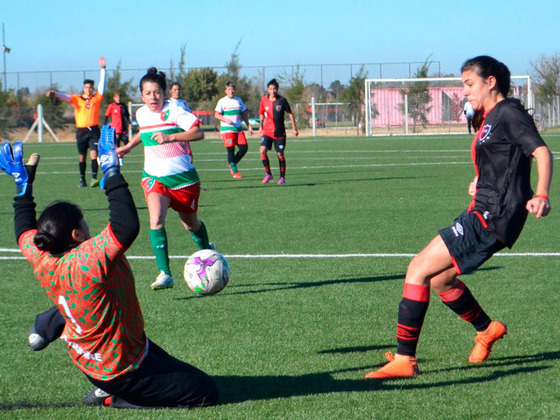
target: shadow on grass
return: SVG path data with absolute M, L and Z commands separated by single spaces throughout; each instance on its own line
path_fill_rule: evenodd
M 402 379 L 389 381 L 363 379 L 363 375 L 376 367 L 367 366 L 328 372 L 309 374 L 297 376 L 214 376 L 221 389 L 221 404 L 232 404 L 250 401 L 254 401 L 343 392 L 399 391 L 408 390 L 420 390 L 462 385 L 469 385 L 499 380 L 505 377 L 542 371 L 548 369 L 553 369 L 554 365 L 545 365 L 530 367 L 516 367 L 516 365 L 530 363 L 542 363 L 560 359 L 560 352 L 549 352 L 530 355 L 497 358 L 482 364 L 471 364 L 457 368 L 450 368 L 428 371 L 424 371 L 421 378 Z M 454 380 L 448 380 L 424 382 L 434 374 L 451 371 L 467 371 L 472 369 L 485 370 L 487 374 L 480 376 Z M 12 404 L 0 403 L 0 411 L 19 410 L 43 408 L 64 408 L 75 407 L 75 404 L 60 403 L 54 404 L 31 403 L 26 401 Z M 321 351 L 321 353 L 335 353 L 358 352 L 386 349 L 393 346 L 385 346 L 354 347 Z M 334 379 L 333 374 L 356 372 L 357 379 Z
M 54 404 L 50 403 L 36 403 L 25 401 L 24 402 L 8 404 L 6 403 L 0 403 L 0 412 L 4 411 L 15 410 L 34 410 L 44 408 L 52 409 L 61 408 L 74 408 L 78 406 L 76 404 L 66 403 L 58 403 Z
M 348 370 L 292 376 L 264 376 L 254 377 L 235 376 L 215 377 L 221 389 L 221 404 L 230 404 L 242 402 L 324 394 L 336 392 L 358 392 L 418 390 L 441 388 L 460 385 L 468 385 L 499 380 L 506 377 L 536 372 L 554 368 L 551 364 L 532 366 L 518 367 L 519 364 L 532 363 L 542 363 L 560 358 L 560 352 L 552 352 L 531 355 L 496 359 L 491 362 L 470 365 L 459 368 L 429 371 L 425 371 L 420 378 L 414 378 L 384 381 L 363 379 L 363 375 L 376 367 L 361 367 Z M 425 382 L 432 378 L 432 374 L 441 372 L 462 370 L 467 371 L 473 369 L 486 372 L 485 374 L 457 379 L 438 380 L 438 376 L 434 375 L 433 381 Z M 334 379 L 333 374 L 353 371 L 359 372 L 356 379 Z M 342 351 L 367 351 L 369 347 L 348 349 Z
M 352 183 L 368 181 L 388 181 L 412 179 L 417 179 L 420 177 L 363 177 L 365 178 L 342 179 L 334 179 L 309 183 L 310 182 L 300 182 L 296 181 L 292 182 L 288 179 L 287 183 L 277 188 L 306 187 L 314 187 L 320 185 L 326 185 L 335 184 L 339 185 L 345 183 Z M 240 185 L 236 180 L 235 190 L 246 189 L 260 189 L 264 191 L 267 188 L 275 186 L 278 178 L 276 177 L 267 185 L 261 185 L 259 177 L 259 184 L 255 185 Z M 227 185 L 223 186 L 218 186 L 216 185 L 208 187 L 208 191 L 213 191 L 232 190 L 231 183 L 231 179 L 226 181 L 212 181 L 212 184 L 222 183 Z M 331 172 L 329 175 L 333 175 Z
M 212 296 L 190 296 L 174 298 L 174 300 L 186 300 L 195 298 L 214 298 L 218 296 L 222 296 L 225 297 L 233 295 L 255 294 L 297 289 L 301 289 L 351 283 L 367 283 L 397 280 L 404 280 L 405 273 L 403 274 L 384 276 L 329 280 L 310 282 L 296 282 L 292 283 L 288 282 L 282 283 L 269 283 L 263 284 L 257 283 L 253 283 L 245 285 L 241 284 L 229 285 L 228 290 L 245 287 L 255 288 L 256 290 L 235 291 L 225 294 L 219 294 Z M 262 288 L 267 286 L 269 288 Z

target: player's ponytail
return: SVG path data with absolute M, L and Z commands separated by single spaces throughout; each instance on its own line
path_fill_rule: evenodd
M 72 236 L 72 231 L 79 228 L 83 218 L 83 213 L 79 207 L 71 203 L 60 201 L 62 202 L 56 202 L 48 206 L 42 213 L 37 222 L 37 232 L 34 238 L 34 243 L 40 250 L 49 252 L 54 255 L 62 253 L 70 249 L 76 245 Z
M 152 67 L 147 70 L 147 72 L 141 79 L 139 83 L 140 93 L 142 93 L 142 87 L 145 82 L 150 82 L 157 83 L 161 89 L 165 92 L 167 89 L 166 75 L 162 72 L 157 70 L 158 69 L 154 67 Z

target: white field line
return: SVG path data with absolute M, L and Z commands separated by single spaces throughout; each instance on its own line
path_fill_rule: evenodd
M 340 254 L 283 254 L 224 254 L 227 259 L 275 259 L 279 258 L 294 259 L 329 259 L 352 258 L 412 258 L 417 254 L 411 253 L 362 253 Z M 535 252 L 513 253 L 498 253 L 493 256 L 497 257 L 560 257 L 560 252 Z M 127 259 L 132 260 L 154 260 L 154 256 L 127 255 Z M 24 256 L 0 256 L 0 260 L 24 260 Z M 0 253 L 20 253 L 19 249 L 15 248 L 0 248 Z M 190 255 L 174 255 L 169 258 L 186 260 Z

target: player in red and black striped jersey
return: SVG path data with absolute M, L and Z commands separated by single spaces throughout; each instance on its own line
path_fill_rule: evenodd
M 115 139 L 117 147 L 121 147 L 121 143 L 125 145 L 128 143 L 128 131 L 130 127 L 130 114 L 126 105 L 127 104 L 121 103 L 121 97 L 120 92 L 115 92 L 113 96 L 114 101 L 106 108 L 104 126 L 108 123 L 110 117 L 111 120 L 111 126 L 115 131 Z
M 547 216 L 550 211 L 549 193 L 552 176 L 552 157 L 550 151 L 539 134 L 533 120 L 518 100 L 508 98 L 511 79 L 509 69 L 502 63 L 491 57 L 480 56 L 466 61 L 461 69 L 464 94 L 475 110 L 474 124 L 477 131 L 472 144 L 472 157 L 475 168 L 475 178 L 468 188 L 473 198 L 472 204 L 456 218 L 452 225 L 439 231 L 438 235 L 411 261 L 406 274 L 402 299 L 399 306 L 397 325 L 397 353 L 393 356 L 389 351 L 386 355 L 389 363 L 377 370 L 367 374 L 365 378 L 384 379 L 413 376 L 419 373 L 416 358 L 416 349 L 429 303 L 432 288 L 445 304 L 476 330 L 475 344 L 468 359 L 469 363 L 480 363 L 488 358 L 495 343 L 507 334 L 506 325 L 489 317 L 463 282 L 457 276 L 475 271 L 495 253 L 506 247 L 512 247 L 518 238 L 530 212 L 538 218 Z M 533 158 L 537 161 L 538 179 L 535 196 L 531 188 L 531 169 Z
M 74 203 L 56 202 L 48 206 L 37 220 L 32 188 L 36 165 L 22 166 L 22 143 L 15 143 L 13 150 L 6 141 L 0 149 L 0 168 L 15 178 L 19 193 L 14 200 L 15 235 L 20 249 L 33 267 L 35 275 L 58 310 L 51 311 L 51 319 L 63 318 L 57 325 L 63 325 L 60 338 L 67 343 L 69 355 L 74 363 L 96 388 L 109 394 L 106 399 L 95 401 L 116 407 L 136 408 L 155 407 L 188 407 L 212 405 L 217 402 L 218 390 L 214 380 L 202 371 L 171 356 L 146 337 L 143 317 L 135 290 L 134 276 L 124 253 L 132 244 L 139 232 L 139 220 L 135 204 L 126 182 L 119 169 L 113 134 L 104 134 L 113 131 L 104 126 L 99 143 L 100 166 L 104 174 L 103 183 L 109 204 L 110 222 L 99 234 L 92 236 L 80 210 Z M 36 325 L 37 333 L 50 326 Z M 91 392 L 83 402 L 91 404 Z M 22 172 L 26 180 L 21 180 Z
M 277 80 L 273 79 L 267 84 L 268 94 L 261 98 L 259 109 L 260 121 L 259 136 L 261 136 L 260 156 L 265 172 L 265 176 L 262 181 L 264 185 L 274 178 L 270 169 L 270 163 L 266 152 L 271 149 L 273 144 L 275 148 L 279 163 L 280 173 L 280 177 L 278 183 L 280 185 L 285 183 L 286 162 L 284 153 L 286 142 L 286 133 L 284 120 L 286 112 L 291 120 L 293 134 L 295 138 L 299 134 L 296 124 L 295 119 L 287 99 L 278 94 L 278 90 L 279 86 Z

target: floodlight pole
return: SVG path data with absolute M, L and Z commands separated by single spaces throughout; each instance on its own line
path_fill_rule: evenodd
M 3 65 L 3 71 L 4 81 L 3 90 L 7 92 L 7 71 L 6 58 L 6 54 L 10 53 L 11 49 L 6 46 L 5 37 L 5 25 L 6 24 L 2 23 L 2 37 Z

